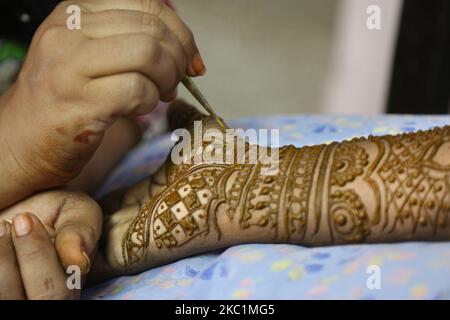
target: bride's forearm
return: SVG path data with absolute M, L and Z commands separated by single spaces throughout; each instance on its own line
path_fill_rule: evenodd
M 450 209 L 450 128 L 443 128 L 428 131 L 395 136 L 373 137 L 346 142 L 300 148 L 289 146 L 280 149 L 279 172 L 274 176 L 262 175 L 263 165 L 213 165 L 205 164 L 193 166 L 182 174 L 168 170 L 174 175 L 169 177 L 169 187 L 146 204 L 132 224 L 123 243 L 123 264 L 128 267 L 147 268 L 199 252 L 246 242 L 280 242 L 310 245 L 324 245 L 348 243 L 450 239 L 450 227 L 448 221 Z
M 374 137 L 367 139 L 357 139 L 347 142 L 296 149 L 287 147 L 282 151 L 280 173 L 273 178 L 255 175 L 243 193 L 247 198 L 246 203 L 242 203 L 237 211 L 242 213 L 240 226 L 241 230 L 263 229 L 271 231 L 272 241 L 299 243 L 309 245 L 323 245 L 347 243 L 450 239 L 450 226 L 448 222 L 450 208 L 450 128 L 445 128 L 396 136 Z M 260 241 L 270 240 L 266 233 L 262 232 Z

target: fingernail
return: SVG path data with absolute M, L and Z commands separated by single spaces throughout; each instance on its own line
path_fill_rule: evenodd
M 88 273 L 90 271 L 91 265 L 90 259 L 86 252 L 83 251 L 82 254 L 84 256 L 85 260 L 85 264 L 81 267 L 80 266 L 80 270 L 81 268 L 83 273 Z
M 0 219 L 0 238 L 4 236 L 7 232 L 7 228 L 6 223 L 5 221 L 1 221 Z
M 193 58 L 192 66 L 195 71 L 197 75 L 204 75 L 206 72 L 206 68 L 201 57 L 199 53 L 196 53 Z
M 13 225 L 16 236 L 20 237 L 29 234 L 31 230 L 32 224 L 32 223 L 31 219 L 29 215 L 25 213 L 26 214 L 21 214 L 14 217 L 13 221 Z

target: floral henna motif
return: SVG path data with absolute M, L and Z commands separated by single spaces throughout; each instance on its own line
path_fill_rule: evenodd
M 329 185 L 328 220 L 330 231 L 331 242 L 358 242 L 363 240 L 370 234 L 368 217 L 365 205 L 355 190 L 344 188 L 350 183 L 354 182 L 356 178 L 362 176 L 368 164 L 369 154 L 360 146 L 354 142 L 343 142 L 336 147 L 331 167 L 330 181 Z

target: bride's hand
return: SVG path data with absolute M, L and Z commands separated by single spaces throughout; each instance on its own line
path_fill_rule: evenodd
M 165 163 L 155 174 L 123 192 L 117 192 L 106 198 L 111 200 L 102 201 L 102 205 L 106 218 L 104 227 L 105 247 L 96 260 L 93 275 L 96 281 L 119 274 L 135 272 L 157 266 L 194 253 L 187 247 L 178 248 L 169 255 L 163 254 L 152 255 L 139 261 L 135 261 L 131 256 L 126 256 L 125 252 L 124 243 L 129 235 L 129 231 L 144 205 L 151 199 L 156 199 L 163 192 L 177 179 L 187 171 L 190 165 L 183 164 L 175 165 L 169 156 Z M 173 102 L 168 112 L 168 119 L 171 130 L 182 128 L 191 129 L 195 120 L 202 120 L 203 130 L 211 128 L 220 129 L 219 125 L 211 117 L 201 114 L 193 107 L 181 101 Z M 197 146 L 193 146 L 194 151 Z

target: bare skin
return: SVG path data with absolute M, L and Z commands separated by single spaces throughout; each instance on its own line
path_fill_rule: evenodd
M 81 276 L 85 279 L 96 251 L 102 228 L 102 217 L 101 210 L 97 203 L 84 194 L 63 190 L 51 190 L 34 195 L 0 212 L 0 299 L 75 299 L 79 297 L 81 290 L 70 290 L 67 286 L 67 276 L 66 271 L 68 266 L 75 265 L 80 268 Z
M 160 100 L 169 101 L 174 98 L 179 81 L 183 75 L 197 76 L 203 74 L 205 70 L 191 31 L 174 12 L 159 0 L 82 0 L 61 2 L 41 25 L 34 36 L 25 61 L 16 81 L 0 99 L 0 175 L 5 178 L 0 182 L 0 210 L 41 190 L 64 185 L 76 177 L 90 160 L 100 145 L 106 130 L 120 118 L 129 118 L 151 112 Z M 81 9 L 81 30 L 69 30 L 66 26 L 67 15 L 66 10 L 69 5 L 78 5 Z
M 117 275 L 135 273 L 195 254 L 242 243 L 288 243 L 312 246 L 354 243 L 369 243 L 420 240 L 450 240 L 448 219 L 450 208 L 449 178 L 450 174 L 450 129 L 446 127 L 411 134 L 362 139 L 339 143 L 300 148 L 284 147 L 280 150 L 279 172 L 275 175 L 262 175 L 258 165 L 218 165 L 214 164 L 174 165 L 169 158 L 157 173 L 126 191 L 121 197 L 116 192 L 103 202 L 103 210 L 112 215 L 107 217 L 99 252 L 96 256 L 90 275 L 93 282 Z M 73 264 L 80 266 L 84 275 L 88 272 L 100 232 L 101 217 L 99 208 L 89 197 L 65 191 L 48 191 L 29 198 L 1 212 L 0 219 L 13 219 L 12 225 L 0 222 L 0 230 L 6 226 L 0 237 L 1 273 L 14 275 L 0 278 L 0 294 L 2 298 L 25 299 L 53 298 L 58 299 L 76 298 L 80 292 L 67 290 L 64 268 Z M 174 103 L 168 116 L 172 128 L 190 127 L 193 120 L 203 120 L 203 129 L 220 129 L 217 123 L 184 103 Z M 29 231 L 25 234 L 20 229 L 20 218 L 28 221 Z
M 111 171 L 130 150 L 140 141 L 142 134 L 142 130 L 134 120 L 125 118 L 119 118 L 106 132 L 102 142 L 91 159 L 82 170 L 79 175 L 68 183 L 67 187 L 73 190 L 83 191 L 92 196 L 95 194 Z
M 34 36 L 24 64 L 16 81 L 0 99 L 0 174 L 3 178 L 0 182 L 0 272 L 4 276 L 0 278 L 0 297 L 9 299 L 76 298 L 80 292 L 67 290 L 65 268 L 69 265 L 79 265 L 84 277 L 88 271 L 101 230 L 101 212 L 97 204 L 88 197 L 77 192 L 47 190 L 69 184 L 70 188 L 92 193 L 121 156 L 139 140 L 140 134 L 129 119 L 152 111 L 159 100 L 170 101 L 175 97 L 177 84 L 185 74 L 194 77 L 206 72 L 191 31 L 176 14 L 159 0 L 81 0 L 61 2 L 41 25 Z M 81 30 L 69 30 L 66 26 L 67 15 L 66 10 L 71 4 L 81 7 Z M 114 151 L 108 156 L 113 145 Z
M 113 213 L 105 225 L 105 244 L 104 255 L 98 257 L 94 277 L 102 278 L 113 275 L 140 272 L 194 254 L 238 244 L 255 242 L 266 243 L 288 243 L 312 246 L 354 243 L 368 243 L 422 240 L 450 240 L 450 133 L 450 128 L 446 127 L 427 131 L 396 136 L 373 137 L 346 142 L 300 148 L 289 146 L 280 149 L 279 172 L 273 176 L 261 175 L 261 165 L 217 165 L 213 164 L 175 165 L 169 159 L 155 175 L 136 185 L 125 193 L 117 209 L 113 203 L 105 204 L 105 210 Z M 169 117 L 173 128 L 191 126 L 193 120 L 203 119 L 203 128 L 220 128 L 216 122 L 182 103 L 172 105 Z
M 68 290 L 66 269 L 70 266 L 79 266 L 83 283 L 86 278 L 97 250 L 97 244 L 102 228 L 102 218 L 101 209 L 94 200 L 76 190 L 82 190 L 93 193 L 98 187 L 113 165 L 139 140 L 141 130 L 134 121 L 123 118 L 118 120 L 105 134 L 105 138 L 94 156 L 78 177 L 69 183 L 67 190 L 54 190 L 38 193 L 0 211 L 0 291 L 0 300 L 35 299 L 77 299 L 81 290 L 74 289 Z M 28 227 L 28 231 L 23 230 L 24 225 Z

